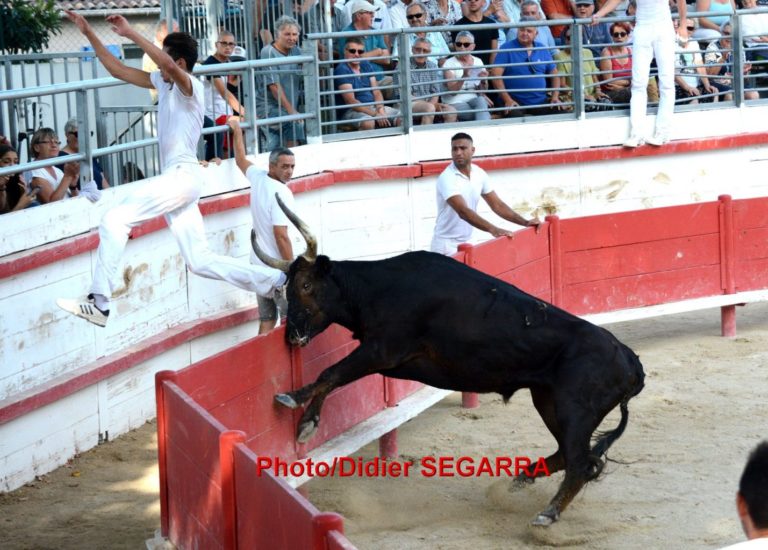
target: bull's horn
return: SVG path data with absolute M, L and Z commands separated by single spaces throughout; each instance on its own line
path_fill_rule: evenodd
M 315 262 L 317 255 L 317 241 L 305 223 L 283 203 L 277 192 L 275 196 L 280 207 L 289 219 L 300 232 L 307 244 L 306 251 L 301 255 L 310 262 Z
M 266 265 L 287 273 L 289 269 L 291 262 L 287 260 L 274 258 L 265 253 L 258 245 L 255 230 L 252 229 L 251 234 L 251 242 L 254 252 L 259 259 Z

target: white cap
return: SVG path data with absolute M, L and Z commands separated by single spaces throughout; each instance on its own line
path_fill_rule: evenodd
M 378 8 L 366 0 L 353 0 L 350 7 L 350 14 L 354 14 L 362 11 L 374 13 Z

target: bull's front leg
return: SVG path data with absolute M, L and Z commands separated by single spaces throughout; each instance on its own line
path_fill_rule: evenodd
M 371 354 L 369 346 L 361 345 L 345 358 L 324 370 L 318 377 L 316 381 L 292 392 L 283 393 L 275 395 L 275 400 L 279 403 L 290 408 L 294 409 L 305 403 L 310 402 L 300 420 L 297 430 L 297 440 L 301 443 L 308 441 L 315 433 L 319 424 L 320 412 L 325 398 L 335 389 L 355 381 L 367 375 L 379 372 L 385 368 L 380 358 Z

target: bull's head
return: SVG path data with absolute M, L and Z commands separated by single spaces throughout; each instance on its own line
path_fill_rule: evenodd
M 333 312 L 341 303 L 338 286 L 329 278 L 333 262 L 325 256 L 317 256 L 317 241 L 305 223 L 281 201 L 280 197 L 276 194 L 277 202 L 292 223 L 297 227 L 307 244 L 306 251 L 292 262 L 287 260 L 273 258 L 265 253 L 258 245 L 254 231 L 251 232 L 252 247 L 256 255 L 264 264 L 287 273 L 288 277 L 286 293 L 288 304 L 288 311 L 286 323 L 286 337 L 289 343 L 302 346 L 307 344 L 313 336 L 321 332 L 336 320 Z

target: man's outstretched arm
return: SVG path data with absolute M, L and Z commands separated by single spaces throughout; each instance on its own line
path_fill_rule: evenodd
M 145 88 L 154 88 L 147 72 L 127 66 L 109 52 L 95 33 L 90 25 L 85 18 L 81 15 L 69 10 L 64 11 L 69 20 L 77 26 L 80 31 L 88 40 L 91 44 L 97 57 L 112 76 L 125 82 Z
M 233 147 L 235 154 L 235 158 L 238 168 L 245 174 L 252 163 L 247 160 L 243 134 L 239 122 L 239 117 L 233 116 L 228 119 L 227 123 L 232 131 L 233 139 Z
M 536 218 L 529 220 L 523 217 L 513 210 L 493 191 L 483 195 L 482 196 L 495 214 L 508 221 L 524 227 L 533 226 L 538 226 L 541 221 Z

